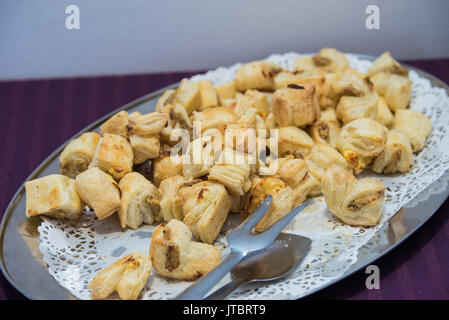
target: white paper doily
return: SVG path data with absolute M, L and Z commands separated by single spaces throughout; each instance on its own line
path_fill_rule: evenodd
M 425 148 L 415 157 L 412 169 L 406 174 L 385 176 L 367 172 L 362 175 L 375 177 L 381 180 L 387 188 L 383 214 L 380 222 L 376 227 L 368 228 L 351 227 L 338 222 L 328 210 L 322 197 L 315 198 L 312 205 L 307 208 L 292 221 L 286 229 L 287 232 L 303 235 L 313 240 L 311 250 L 297 270 L 284 280 L 268 284 L 253 284 L 242 287 L 231 295 L 229 299 L 288 299 L 299 298 L 312 290 L 337 278 L 356 262 L 358 250 L 368 242 L 373 236 L 400 208 L 413 199 L 425 188 L 440 177 L 449 167 L 448 147 L 449 143 L 449 99 L 444 88 L 432 87 L 429 80 L 419 77 L 416 72 L 410 71 L 409 75 L 412 82 L 412 91 L 410 108 L 426 114 L 432 120 L 433 130 L 427 140 Z M 143 226 L 138 230 L 130 230 L 122 231 L 116 215 L 103 221 L 98 221 L 92 212 L 86 211 L 80 220 L 72 222 L 45 218 L 39 228 L 40 250 L 51 274 L 59 284 L 81 299 L 90 299 L 90 292 L 86 287 L 96 273 L 120 257 L 135 251 L 148 253 L 151 236 L 154 226 Z M 142 294 L 142 299 L 166 299 L 174 297 L 191 283 L 168 279 L 153 272 Z M 192 80 L 210 79 L 215 85 L 232 80 L 240 63 L 227 68 L 219 68 L 201 75 L 193 76 Z M 273 55 L 266 59 L 291 70 L 294 60 L 300 54 L 289 53 L 281 55 Z M 351 66 L 361 72 L 366 72 L 371 62 L 352 55 L 347 55 Z M 222 249 L 224 255 L 229 252 L 224 239 L 221 235 L 216 244 Z M 237 223 L 238 215 L 230 214 L 229 224 Z

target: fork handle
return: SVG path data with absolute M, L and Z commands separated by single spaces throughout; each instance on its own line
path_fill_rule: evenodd
M 201 278 L 195 283 L 178 295 L 175 299 L 182 300 L 196 300 L 203 299 L 208 292 L 235 266 L 242 260 L 245 255 L 243 253 L 235 252 L 231 252 L 227 258 L 217 267 Z
M 240 286 L 246 282 L 243 278 L 239 277 L 239 278 L 232 276 L 232 280 L 228 283 L 222 287 L 218 289 L 205 298 L 205 300 L 222 300 L 233 292 Z

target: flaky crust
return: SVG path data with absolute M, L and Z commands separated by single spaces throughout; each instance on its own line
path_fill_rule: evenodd
M 413 152 L 417 152 L 423 149 L 427 136 L 429 135 L 432 129 L 432 125 L 430 119 L 426 116 L 418 111 L 410 110 L 396 110 L 393 126 L 393 130 L 394 129 L 398 130 L 404 133 L 409 137 Z
M 351 170 L 351 167 L 346 160 L 338 151 L 326 144 L 320 143 L 315 143 L 312 148 L 310 153 L 305 157 L 307 165 L 311 174 L 316 177 L 320 182 L 326 170 L 333 165 L 338 165 L 347 170 Z
M 278 135 L 278 147 L 279 155 L 282 156 L 291 154 L 297 157 L 303 157 L 307 155 L 312 147 L 314 143 L 311 137 L 304 131 L 294 126 L 284 127 L 279 128 Z
M 136 300 L 147 281 L 151 272 L 151 260 L 147 255 L 139 252 L 134 252 L 116 261 L 97 274 L 93 280 L 89 282 L 89 287 L 93 299 L 105 299 L 116 290 L 121 300 Z
M 113 134 L 105 133 L 103 137 L 98 144 L 93 161 L 90 163 L 89 168 L 97 167 L 119 180 L 127 173 L 132 171 L 134 155 L 132 148 L 128 140 L 121 136 Z
M 252 186 L 250 191 L 246 208 L 247 212 L 251 214 L 256 211 L 261 202 L 269 195 L 272 195 L 273 199 L 271 206 L 255 227 L 256 232 L 263 232 L 284 216 L 290 212 L 292 208 L 294 200 L 292 194 L 292 190 L 285 182 L 278 178 L 272 177 L 260 178 L 256 177 L 252 182 Z
M 303 127 L 311 124 L 315 121 L 320 118 L 320 108 L 316 94 L 315 88 L 313 85 L 305 84 L 300 85 L 292 84 L 285 88 L 276 90 L 273 95 L 273 113 L 277 124 L 281 127 L 292 126 Z
M 166 178 L 178 175 L 182 175 L 183 169 L 182 161 L 180 156 L 172 156 L 168 153 L 163 153 L 159 158 L 155 159 L 153 163 L 154 167 L 153 174 L 153 179 L 155 186 L 159 186 L 161 182 Z
M 274 89 L 274 82 L 273 80 L 274 76 L 282 70 L 282 68 L 271 62 L 265 61 L 255 61 L 243 65 L 237 70 L 235 78 L 235 83 L 237 91 L 243 92 L 248 89 L 266 90 L 270 91 Z
M 203 181 L 188 187 L 180 188 L 178 192 L 181 198 L 184 217 L 183 221 L 190 229 L 197 239 L 207 243 L 213 243 L 217 237 L 229 213 L 231 205 L 231 198 L 222 184 L 210 181 Z
M 136 230 L 142 223 L 153 224 L 162 221 L 162 216 L 160 212 L 160 204 L 161 196 L 159 191 L 152 183 L 139 173 L 135 172 L 131 172 L 124 176 L 120 181 L 119 185 L 121 193 L 121 205 L 118 212 L 122 228 L 129 227 Z
M 135 164 L 140 164 L 144 162 L 149 159 L 153 159 L 159 157 L 160 153 L 160 139 L 158 134 L 148 135 L 144 136 L 135 134 L 129 136 L 129 141 L 133 150 L 134 156 L 133 160 Z
M 101 137 L 98 133 L 94 132 L 88 132 L 83 134 L 79 137 L 70 141 L 61 154 L 60 159 L 60 173 L 73 179 L 80 173 L 86 170 L 92 161 L 94 157 L 96 148 Z
M 182 208 L 179 210 L 179 205 L 176 198 L 179 187 L 184 184 L 186 180 L 183 176 L 179 175 L 174 175 L 176 176 L 168 177 L 160 183 L 159 189 L 161 196 L 160 206 L 161 214 L 164 220 L 169 221 L 173 219 L 183 220 L 184 217 L 182 212 Z
M 202 110 L 208 108 L 213 107 L 218 105 L 218 100 L 216 91 L 211 81 L 209 80 L 202 80 L 204 81 L 199 81 L 198 84 L 200 92 L 201 100 L 201 105 L 200 109 Z
M 175 102 L 178 102 L 183 105 L 189 115 L 194 111 L 199 109 L 201 106 L 201 94 L 200 89 L 198 83 L 189 80 L 185 78 L 181 81 L 176 93 Z
M 128 128 L 128 113 L 125 111 L 120 111 L 114 115 L 105 122 L 100 126 L 100 130 L 103 135 L 106 133 L 114 134 L 122 136 L 126 138 L 127 138 Z
M 322 69 L 326 72 L 331 72 L 331 73 L 344 71 L 349 65 L 349 61 L 344 53 L 333 48 L 323 48 L 317 55 L 313 57 L 313 61 L 316 66 Z
M 75 182 L 77 191 L 82 200 L 94 211 L 99 220 L 106 218 L 114 213 L 121 205 L 119 187 L 112 177 L 95 167 L 93 167 L 85 171 L 77 176 Z
M 163 223 L 157 227 L 153 233 L 150 248 L 150 255 L 153 266 L 157 273 L 170 278 L 191 281 L 195 280 L 206 274 L 216 267 L 221 261 L 221 252 L 214 246 L 202 243 L 195 242 L 191 240 L 192 234 L 188 227 L 180 221 L 174 219 L 167 223 Z
M 26 199 L 26 216 L 30 217 L 42 214 L 56 218 L 61 218 L 74 219 L 79 218 L 82 212 L 82 202 L 76 190 L 74 180 L 66 176 L 55 174 L 29 181 L 25 183 Z
M 321 186 L 325 201 L 330 211 L 345 223 L 354 226 L 372 226 L 377 224 L 382 214 L 382 205 L 384 201 L 385 186 L 379 181 L 371 178 L 365 178 L 358 181 L 351 173 L 339 166 L 333 164 L 325 173 L 321 182 Z
M 407 173 L 410 169 L 413 161 L 413 152 L 411 147 L 410 140 L 407 135 L 397 130 L 392 130 L 388 132 L 384 150 L 375 160 L 372 167 L 373 172 L 390 174 L 397 172 Z

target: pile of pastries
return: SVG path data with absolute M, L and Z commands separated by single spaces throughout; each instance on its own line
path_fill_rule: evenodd
M 387 52 L 378 57 L 365 75 L 351 68 L 344 53 L 332 48 L 324 48 L 316 56 L 302 56 L 295 59 L 293 70 L 287 70 L 269 61 L 256 61 L 242 65 L 237 71 L 234 80 L 215 87 L 209 80 L 194 82 L 184 78 L 177 89 L 166 90 L 157 103 L 156 111 L 148 114 L 119 112 L 101 125 L 100 132 L 86 132 L 66 145 L 60 157 L 60 173 L 26 182 L 26 216 L 45 215 L 56 218 L 75 219 L 80 217 L 86 204 L 100 220 L 117 212 L 122 228 L 136 229 L 143 224 L 159 224 L 153 234 L 148 255 L 136 252 L 117 261 L 99 273 L 90 284 L 93 298 L 105 298 L 115 290 L 122 299 L 136 299 L 147 281 L 152 267 L 158 274 L 175 279 L 194 280 L 216 267 L 221 261 L 220 251 L 212 245 L 219 234 L 228 215 L 233 213 L 252 214 L 267 195 L 273 195 L 273 205 L 254 229 L 261 233 L 308 198 L 323 195 L 329 210 L 345 224 L 356 226 L 372 226 L 377 224 L 382 214 L 385 188 L 381 181 L 371 178 L 356 179 L 356 175 L 365 170 L 388 174 L 409 172 L 415 154 L 422 149 L 432 127 L 430 119 L 421 113 L 408 109 L 411 87 L 408 71 Z M 195 122 L 200 123 L 202 136 L 187 141 L 189 155 L 210 153 L 210 139 L 205 139 L 212 128 L 223 134 L 230 129 L 243 134 L 249 129 L 258 129 L 256 139 L 270 141 L 274 129 L 278 143 L 277 154 L 268 150 L 268 155 L 250 163 L 227 163 L 225 158 L 248 157 L 245 148 L 237 148 L 238 143 L 227 145 L 208 161 L 193 164 L 182 161 L 185 154 L 170 152 L 179 141 L 172 137 L 177 128 L 192 133 Z M 261 169 L 275 163 L 277 169 L 272 175 L 264 175 Z

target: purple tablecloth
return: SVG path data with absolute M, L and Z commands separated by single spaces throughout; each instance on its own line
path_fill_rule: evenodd
M 49 80 L 0 82 L 0 147 L 0 215 L 4 212 L 11 198 L 24 180 L 49 154 L 78 131 L 107 113 L 136 98 L 177 81 L 194 73 L 167 74 L 82 78 Z M 365 285 L 366 274 L 362 271 L 308 298 L 311 299 L 449 299 L 449 201 L 446 201 L 434 216 L 419 230 L 405 242 L 386 256 L 376 262 L 381 272 L 380 290 L 366 290 Z M 438 60 L 407 62 L 431 73 L 449 84 L 449 58 Z M 22 295 L 15 290 L 0 274 L 0 299 L 23 299 Z

